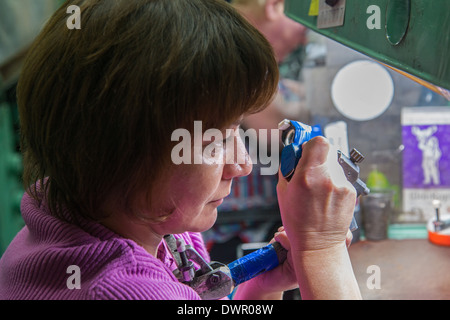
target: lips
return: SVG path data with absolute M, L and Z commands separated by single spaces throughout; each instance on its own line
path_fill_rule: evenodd
M 231 194 L 229 194 L 225 195 L 225 196 L 212 201 L 211 202 L 211 203 L 222 202 L 223 202 L 225 198 L 229 196 Z
M 211 204 L 218 205 L 222 204 L 224 200 L 223 197 L 222 199 L 216 200 L 211 202 Z

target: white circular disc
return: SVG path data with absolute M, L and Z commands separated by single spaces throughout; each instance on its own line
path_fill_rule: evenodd
M 387 70 L 379 64 L 368 60 L 360 60 L 351 63 L 345 66 L 338 72 L 333 81 L 332 85 L 331 94 L 334 105 L 341 114 L 350 119 L 358 121 L 364 121 L 374 119 L 383 114 L 390 105 L 394 95 L 394 86 L 392 78 Z

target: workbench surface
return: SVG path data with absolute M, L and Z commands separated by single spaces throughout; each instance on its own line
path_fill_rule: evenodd
M 349 252 L 356 277 L 358 281 L 363 298 L 369 300 L 414 300 L 418 299 L 425 300 L 450 300 L 450 247 L 437 246 L 424 239 L 409 239 L 407 240 L 385 240 L 376 242 L 368 241 L 360 241 L 355 243 L 350 247 Z M 376 284 L 375 273 L 377 268 L 368 268 L 371 266 L 379 266 L 380 289 L 373 288 Z

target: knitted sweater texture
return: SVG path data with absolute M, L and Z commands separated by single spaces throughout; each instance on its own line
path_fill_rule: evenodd
M 25 226 L 14 239 L 0 260 L 0 300 L 11 299 L 55 300 L 70 299 L 107 300 L 113 299 L 122 300 L 148 299 L 155 300 L 191 300 L 200 299 L 196 292 L 178 281 L 171 271 L 175 268 L 174 260 L 163 241 L 159 247 L 157 257 L 151 255 L 135 242 L 120 236 L 100 224 L 90 221 L 85 221 L 79 226 L 65 222 L 50 215 L 48 208 L 44 201 L 38 201 L 25 194 L 22 200 L 21 209 Z M 200 234 L 196 233 L 185 233 L 174 237 L 183 238 L 186 243 L 191 245 L 209 262 L 209 257 Z

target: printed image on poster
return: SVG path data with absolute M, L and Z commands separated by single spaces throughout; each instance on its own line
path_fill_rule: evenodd
M 424 221 L 434 216 L 432 201 L 436 199 L 441 200 L 443 212 L 450 212 L 450 107 L 415 107 L 413 108 L 403 108 L 402 113 L 402 136 L 404 148 L 403 155 L 403 208 L 405 212 L 411 212 L 410 220 L 419 220 Z

